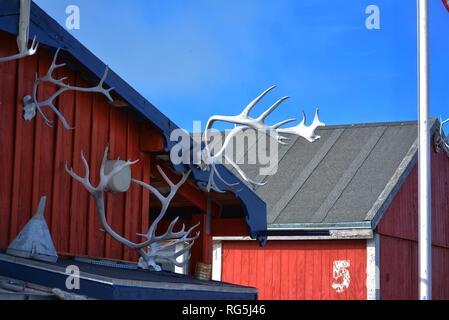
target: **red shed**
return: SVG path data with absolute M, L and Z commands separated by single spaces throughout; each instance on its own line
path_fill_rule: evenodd
M 259 289 L 261 299 L 418 299 L 417 219 L 418 215 L 417 194 L 417 138 L 418 130 L 416 122 L 398 122 L 326 127 L 318 130 L 321 139 L 312 144 L 296 138 L 291 145 L 280 148 L 278 172 L 265 180 L 267 184 L 256 188 L 256 192 L 266 201 L 268 209 L 268 244 L 263 249 L 231 229 L 222 229 L 220 237 L 214 238 L 214 278 L 229 282 L 254 286 Z M 433 275 L 433 299 L 449 299 L 449 155 L 435 143 L 432 152 Z M 438 142 L 439 132 L 439 122 L 434 119 L 431 123 L 434 141 Z M 243 166 L 246 171 L 252 170 Z
M 200 222 L 201 235 L 192 247 L 191 273 L 197 262 L 211 263 L 213 226 L 220 222 L 235 221 L 244 226 L 243 232 L 263 243 L 266 238 L 266 207 L 263 201 L 244 184 L 238 191 L 220 184 L 225 193 L 218 195 L 205 191 L 208 175 L 192 164 L 173 165 L 168 155 L 175 142 L 170 140 L 170 133 L 178 127 L 111 70 L 105 76 L 104 87 L 113 89 L 111 103 L 103 94 L 69 90 L 56 97 L 54 102 L 62 116 L 57 117 L 56 111 L 46 107 L 32 119 L 24 119 L 24 97 L 32 93 L 36 75 L 45 76 L 52 62 L 56 49 L 61 48 L 56 62 L 68 65 L 54 71 L 53 76 L 58 79 L 66 77 L 66 84 L 85 88 L 95 86 L 105 73 L 107 66 L 32 2 L 30 31 L 31 39 L 35 34 L 40 45 L 36 54 L 20 59 L 0 63 L 0 144 L 2 148 L 0 159 L 0 250 L 5 249 L 29 220 L 36 209 L 41 196 L 47 196 L 45 215 L 57 252 L 61 255 L 119 259 L 136 261 L 137 254 L 102 232 L 94 200 L 82 185 L 70 177 L 64 169 L 66 162 L 77 172 L 84 172 L 81 156 L 83 151 L 91 170 L 93 182 L 98 183 L 98 174 L 105 146 L 109 145 L 110 159 L 140 159 L 139 163 L 132 166 L 132 177 L 150 184 L 160 189 L 167 188 L 155 167 L 159 164 L 175 182 L 182 172 L 192 171 L 189 179 L 180 189 L 170 205 L 167 219 L 158 226 L 165 231 L 176 215 L 188 227 Z M 161 208 L 160 202 L 147 190 L 133 184 L 127 193 L 107 194 L 106 203 L 107 219 L 112 228 L 129 239 L 136 241 L 139 233 L 145 233 L 154 216 Z M 17 54 L 16 35 L 18 31 L 19 1 L 0 0 L 0 58 Z M 44 101 L 57 91 L 56 85 L 46 83 L 39 86 L 36 95 L 37 100 Z M 221 164 L 218 169 L 226 180 L 234 183 L 240 180 Z M 74 129 L 64 128 L 63 116 Z M 49 126 L 45 120 L 52 121 L 54 126 Z

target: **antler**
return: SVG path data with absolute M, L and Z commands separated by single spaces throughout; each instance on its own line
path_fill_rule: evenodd
M 84 177 L 77 175 L 71 167 L 69 170 L 67 163 L 65 165 L 65 171 L 77 181 L 81 183 L 93 197 L 94 197 L 103 229 L 116 240 L 130 247 L 139 251 L 144 251 L 142 250 L 149 242 L 135 243 L 123 237 L 114 231 L 108 223 L 106 218 L 104 193 L 107 191 L 107 186 L 113 177 L 125 168 L 130 166 L 138 162 L 138 160 L 134 161 L 129 160 L 125 162 L 117 164 L 109 173 L 105 174 L 105 168 L 109 150 L 109 146 L 106 146 L 100 170 L 100 181 L 96 187 L 93 186 L 90 181 L 90 172 L 88 163 L 82 152 L 81 156 L 85 169 L 85 173 Z
M 27 47 L 29 40 L 30 11 L 31 9 L 31 0 L 20 0 L 20 11 L 18 28 L 19 30 L 17 38 L 17 44 L 19 49 L 19 53 L 6 57 L 0 58 L 0 62 L 6 62 L 34 55 L 37 51 L 39 43 L 36 40 L 36 36 L 34 37 L 30 48 Z
M 96 86 L 88 88 L 73 86 L 69 85 L 64 82 L 67 78 L 55 79 L 53 76 L 54 71 L 65 66 L 65 63 L 57 64 L 57 60 L 60 49 L 59 47 L 54 56 L 52 62 L 45 76 L 41 77 L 36 76 L 33 87 L 32 95 L 28 95 L 23 98 L 24 102 L 24 120 L 31 120 L 36 116 L 36 109 L 43 118 L 45 123 L 49 126 L 53 126 L 53 122 L 48 119 L 42 110 L 45 107 L 50 107 L 60 120 L 66 129 L 73 129 L 62 114 L 54 104 L 54 100 L 60 95 L 67 91 L 90 92 L 94 92 L 104 94 L 109 101 L 113 101 L 110 93 L 114 88 L 104 89 L 104 83 L 108 75 L 109 69 L 107 65 L 104 72 L 104 73 L 98 84 Z M 55 93 L 45 100 L 38 102 L 37 95 L 39 84 L 46 82 L 53 84 L 59 87 L 59 89 Z
M 190 250 L 200 233 L 198 232 L 193 236 L 189 235 L 195 228 L 199 226 L 199 223 L 186 230 L 185 224 L 183 224 L 181 230 L 176 233 L 173 230 L 180 217 L 175 218 L 170 224 L 166 232 L 161 235 L 157 236 L 156 231 L 159 223 L 164 217 L 171 202 L 178 190 L 187 180 L 191 171 L 182 174 L 181 180 L 175 184 L 170 180 L 160 166 L 157 166 L 157 169 L 164 180 L 170 187 L 169 195 L 165 196 L 154 187 L 139 180 L 132 179 L 132 181 L 153 193 L 158 198 L 162 205 L 161 211 L 154 221 L 146 234 L 139 235 L 146 237 L 148 242 L 148 250 L 139 260 L 139 267 L 146 269 L 152 267 L 157 271 L 161 271 L 161 267 L 155 262 L 157 258 L 168 261 L 178 266 L 183 266 L 190 260 L 190 254 L 181 262 L 177 262 L 177 258 L 183 255 Z M 184 248 L 174 253 L 167 251 L 174 248 L 179 244 L 185 244 Z
M 247 129 L 252 129 L 266 134 L 273 138 L 278 144 L 285 145 L 289 138 L 285 137 L 284 134 L 289 134 L 302 137 L 312 143 L 321 137 L 315 134 L 315 130 L 320 126 L 326 126 L 319 119 L 319 111 L 317 108 L 312 125 L 306 126 L 306 116 L 303 111 L 303 120 L 296 126 L 286 128 L 282 128 L 283 126 L 297 120 L 293 118 L 285 120 L 273 125 L 269 125 L 265 123 L 266 118 L 284 102 L 290 97 L 282 97 L 262 113 L 259 117 L 255 118 L 250 116 L 251 110 L 271 91 L 276 87 L 274 85 L 266 90 L 256 98 L 248 104 L 240 114 L 235 116 L 222 116 L 218 115 L 210 117 L 206 125 L 204 136 L 205 147 L 202 151 L 202 158 L 206 165 L 210 171 L 209 181 L 207 187 L 208 191 L 213 190 L 221 192 L 214 179 L 215 174 L 226 186 L 233 186 L 220 177 L 214 164 L 221 163 L 223 156 L 229 164 L 236 169 L 240 176 L 246 181 L 254 185 L 262 185 L 265 183 L 259 183 L 250 179 L 233 160 L 228 157 L 224 153 L 231 140 L 241 131 Z M 223 122 L 238 125 L 230 131 L 219 151 L 212 155 L 209 145 L 209 132 L 215 122 Z
M 199 223 L 185 231 L 185 225 L 183 225 L 180 231 L 174 232 L 174 228 L 180 217 L 173 220 L 164 234 L 157 236 L 156 231 L 158 224 L 163 218 L 171 202 L 178 190 L 187 181 L 190 172 L 184 173 L 180 181 L 175 184 L 169 180 L 167 176 L 158 165 L 158 170 L 163 178 L 170 187 L 170 193 L 166 196 L 162 195 L 156 188 L 143 182 L 133 179 L 134 182 L 151 191 L 162 203 L 162 209 L 158 216 L 151 225 L 145 236 L 148 240 L 138 243 L 129 240 L 115 232 L 108 223 L 106 217 L 104 192 L 108 191 L 107 187 L 112 178 L 122 170 L 138 162 L 138 160 L 120 163 L 113 167 L 111 171 L 107 173 L 105 171 L 109 148 L 106 146 L 100 170 L 100 181 L 95 188 L 90 181 L 90 171 L 88 163 L 82 152 L 81 156 L 85 169 L 85 174 L 83 177 L 78 175 L 65 164 L 65 169 L 69 175 L 82 184 L 94 198 L 98 211 L 103 230 L 116 240 L 125 245 L 135 250 L 139 253 L 140 257 L 138 264 L 142 269 L 147 269 L 151 266 L 157 271 L 161 270 L 160 266 L 156 263 L 156 258 L 167 260 L 178 266 L 186 264 L 190 257 L 190 255 L 182 262 L 178 262 L 177 258 L 189 251 L 193 244 L 195 239 L 199 237 L 199 232 L 194 236 L 189 235 L 199 224 Z M 163 251 L 172 248 L 181 243 L 187 245 L 181 250 L 174 253 L 168 253 Z

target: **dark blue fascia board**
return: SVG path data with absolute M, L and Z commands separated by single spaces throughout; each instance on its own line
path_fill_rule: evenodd
M 204 290 L 180 289 L 167 286 L 166 288 L 146 286 L 130 285 L 124 285 L 116 284 L 112 281 L 108 283 L 94 280 L 84 276 L 81 270 L 80 289 L 76 290 L 76 294 L 83 295 L 90 298 L 106 300 L 237 300 L 257 300 L 257 293 L 250 289 L 237 292 L 207 290 L 207 286 Z M 52 288 L 57 288 L 67 292 L 66 282 L 68 276 L 62 271 L 57 272 L 44 268 L 36 268 L 22 264 L 0 260 L 0 275 L 11 278 Z
M 32 2 L 30 30 L 30 38 L 36 36 L 39 43 L 55 48 L 61 48 L 67 52 L 94 75 L 100 79 L 103 74 L 106 65 L 38 6 Z M 266 244 L 267 216 L 266 203 L 224 166 L 220 165 L 218 169 L 225 180 L 232 183 L 239 182 L 235 190 L 218 181 L 219 188 L 233 193 L 239 198 L 243 206 L 250 236 L 258 239 L 261 245 Z M 179 127 L 175 124 L 135 90 L 111 69 L 105 84 L 114 88 L 115 92 L 148 121 L 161 130 L 165 138 L 167 153 L 172 147 L 174 142 L 170 141 L 170 133 Z M 17 34 L 17 30 L 19 14 L 19 0 L 0 0 L 0 30 L 13 34 Z M 174 166 L 178 172 L 184 172 L 190 169 L 199 187 L 206 186 L 208 179 L 208 174 L 194 165 L 187 165 L 183 164 Z

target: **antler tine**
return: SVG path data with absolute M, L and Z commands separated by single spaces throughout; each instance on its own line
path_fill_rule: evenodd
M 249 178 L 239 166 L 231 159 L 227 156 L 225 154 L 225 159 L 230 163 L 232 167 L 234 167 L 239 174 L 244 180 L 253 185 L 264 186 L 267 182 L 260 183 L 253 180 Z
M 311 126 L 313 127 L 324 126 L 325 126 L 325 123 L 321 122 L 319 119 L 319 108 L 316 108 L 315 116 Z
M 157 169 L 160 174 L 163 178 L 165 182 L 169 185 L 171 189 L 175 188 L 175 185 L 168 177 L 159 165 L 157 165 Z
M 75 128 L 69 125 L 69 124 L 61 112 L 54 106 L 53 102 L 51 102 L 47 105 L 51 108 L 63 125 L 67 130 L 72 130 Z M 41 106 L 40 108 L 39 104 L 37 109 L 41 111 Z M 51 123 L 53 124 L 53 120 Z
M 36 36 L 34 36 L 31 46 L 28 48 L 20 48 L 20 45 L 19 48 L 19 52 L 13 55 L 5 57 L 0 57 L 0 62 L 7 62 L 15 60 L 34 55 L 37 51 L 39 44 L 37 41 Z M 27 38 L 27 43 L 28 41 L 28 36 Z
M 53 127 L 54 122 L 53 121 L 48 119 L 44 112 L 43 112 L 41 108 L 37 108 L 37 110 L 41 115 L 44 121 L 49 127 Z
M 159 165 L 157 165 L 157 169 L 160 174 L 163 178 L 165 182 L 169 185 L 171 190 L 170 194 L 176 193 L 179 188 L 180 187 L 186 182 L 191 172 L 191 170 L 182 173 L 182 177 L 180 181 L 177 183 L 176 184 L 171 181 L 166 174 Z
M 256 98 L 247 105 L 240 115 L 245 118 L 249 116 L 249 112 L 254 108 L 257 103 L 271 91 L 275 88 L 276 88 L 276 86 L 272 86 L 266 90 Z
M 100 168 L 100 181 L 98 187 L 100 189 L 104 189 L 112 178 L 122 170 L 126 167 L 133 165 L 139 162 L 139 160 L 138 159 L 134 161 L 129 160 L 123 163 L 121 163 L 117 165 L 107 174 L 105 173 L 105 169 L 106 163 L 109 153 L 109 145 L 107 144 L 104 151 L 102 161 Z
M 264 112 L 261 114 L 257 120 L 259 121 L 263 121 L 277 108 L 286 100 L 290 98 L 287 96 L 281 98 L 270 107 Z
M 105 169 L 106 163 L 109 153 L 109 144 L 106 144 L 105 149 L 103 153 L 102 162 L 101 161 L 100 172 L 100 180 L 104 179 L 105 177 Z
M 276 129 L 277 132 L 282 134 L 283 133 L 291 134 L 303 137 L 310 142 L 314 142 L 321 137 L 315 134 L 315 130 L 320 126 L 324 126 L 326 125 L 319 120 L 319 111 L 317 108 L 314 119 L 311 125 L 309 126 L 306 125 L 306 116 L 303 111 L 303 118 L 301 122 L 296 126 L 288 128 L 280 128 Z
M 291 119 L 287 119 L 280 122 L 270 127 L 273 129 L 277 129 L 281 127 L 286 124 L 293 122 L 297 120 L 296 118 L 289 118 Z
M 190 250 L 194 243 L 194 241 L 191 241 L 182 249 L 174 253 L 163 253 L 165 252 L 160 253 L 159 258 L 170 262 L 176 266 L 181 267 L 185 265 L 190 259 L 191 257 L 190 252 L 181 262 L 177 261 L 177 257 L 178 258 Z M 196 239 L 200 235 L 198 231 Z M 175 246 L 179 243 L 174 243 Z
M 239 185 L 239 182 L 234 183 L 230 183 L 225 180 L 220 173 L 218 169 L 217 169 L 215 164 L 213 164 L 213 168 L 215 172 L 215 173 L 220 180 L 226 185 L 230 187 L 231 187 Z
M 93 193 L 97 190 L 92 185 L 89 178 L 90 176 L 90 171 L 88 163 L 84 155 L 83 151 L 81 151 L 81 157 L 83 164 L 85 168 L 85 173 L 84 177 L 79 176 L 79 175 L 74 172 L 73 168 L 68 169 L 68 165 L 66 161 L 65 166 L 65 168 L 66 172 L 76 180 L 85 186 L 85 188 L 91 193 Z
M 66 66 L 66 64 L 65 63 L 59 64 L 57 64 L 57 60 L 61 48 L 58 48 L 52 60 L 52 62 L 47 72 L 46 76 L 42 77 L 44 78 L 42 79 L 47 81 L 47 76 L 49 80 L 53 81 L 55 80 L 52 76 L 53 72 L 57 69 Z
M 168 227 L 166 232 L 160 236 L 154 237 L 158 240 L 161 240 L 168 239 L 168 236 L 172 236 L 170 235 L 174 234 L 173 231 L 174 227 L 178 221 L 179 220 L 179 216 L 172 221 Z M 184 223 L 180 232 L 184 232 L 185 230 L 185 225 Z
M 97 90 L 106 96 L 109 101 L 113 101 L 113 99 L 110 94 L 115 88 L 112 87 L 108 89 L 104 88 L 104 83 L 107 78 L 109 71 L 109 66 L 106 66 L 105 69 L 104 73 L 100 80 L 100 81 L 96 87 Z
M 166 198 L 154 187 L 146 183 L 139 180 L 133 179 L 131 181 L 139 185 L 148 190 L 156 196 L 161 203 L 163 203 L 164 202 Z
M 174 247 L 180 243 L 188 243 L 184 248 L 176 252 L 172 253 L 168 253 L 162 252 L 157 255 L 162 258 L 165 258 L 172 257 L 176 258 L 183 255 L 184 253 L 188 252 L 193 245 L 195 240 L 199 237 L 200 233 L 198 230 L 197 232 L 193 237 L 184 239 L 178 239 L 174 241 L 170 241 L 169 243 L 161 245 L 159 248 L 162 251 L 162 250 L 166 250 L 171 248 Z
M 131 160 L 127 160 L 126 162 L 120 163 L 114 166 L 114 167 L 106 176 L 107 179 L 109 180 L 125 168 L 129 166 L 133 165 L 139 162 L 139 159 L 133 161 Z
M 37 51 L 39 45 L 39 41 L 38 43 L 37 40 L 36 34 L 33 38 L 31 46 L 28 50 L 28 55 L 34 55 Z
M 198 230 L 194 236 L 189 237 L 189 235 L 193 230 L 199 226 L 199 223 L 194 226 L 192 226 L 189 230 L 184 232 L 182 236 L 175 237 L 178 239 L 168 238 L 162 240 L 172 240 L 159 246 L 158 249 L 161 251 L 175 246 L 179 243 L 190 242 L 192 242 L 191 245 L 193 245 L 193 242 L 195 240 L 199 237 L 200 233 Z
M 84 153 L 85 152 L 81 151 L 81 157 L 83 164 L 85 168 L 85 180 L 88 181 L 89 181 L 90 174 L 90 170 L 89 165 L 84 155 Z

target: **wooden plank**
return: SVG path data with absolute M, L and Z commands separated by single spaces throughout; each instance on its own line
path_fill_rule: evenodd
M 41 197 L 46 195 L 47 199 L 47 205 L 45 209 L 45 218 L 50 227 L 52 223 L 52 208 L 51 204 L 53 199 L 52 187 L 53 183 L 54 169 L 55 141 L 55 128 L 47 126 L 38 114 L 35 120 L 35 128 L 34 143 L 35 145 L 33 165 L 33 179 L 32 202 L 32 207 L 37 207 Z M 41 50 L 38 55 L 39 63 L 39 75 L 45 74 L 51 64 L 52 58 L 47 51 Z M 44 85 L 40 85 L 38 91 L 38 100 L 43 101 L 53 94 L 57 89 L 56 85 L 45 83 Z M 58 121 L 54 113 L 47 109 L 47 118 L 53 122 Z
M 54 129 L 56 133 L 54 156 L 53 185 L 51 206 L 52 214 L 51 224 L 49 224 L 56 250 L 62 252 L 68 252 L 70 239 L 70 211 L 72 179 L 66 172 L 64 167 L 66 162 L 70 164 L 73 154 L 74 131 L 65 129 L 60 121 L 56 121 Z M 73 91 L 69 91 L 57 98 L 57 105 L 61 107 L 61 112 L 70 124 L 74 124 L 75 95 Z M 66 68 L 60 68 L 57 73 L 58 78 L 67 77 L 66 84 L 75 85 L 75 74 Z
M 321 248 L 321 242 L 315 242 L 315 247 L 313 251 L 313 255 L 312 264 L 313 272 L 312 276 L 313 278 L 313 282 L 311 290 L 313 299 L 316 300 L 321 300 L 322 298 L 322 294 L 323 288 L 322 283 L 323 285 L 322 277 L 323 277 L 321 261 L 321 253 L 322 255 Z
M 126 114 L 117 109 L 111 109 L 110 118 L 110 144 L 109 159 L 115 159 L 119 158 L 123 160 L 126 156 L 127 126 L 127 118 Z M 108 192 L 107 197 L 107 216 L 110 226 L 118 233 L 123 235 L 124 227 L 125 195 L 122 193 L 113 194 Z M 123 245 L 109 236 L 106 236 L 106 255 L 111 258 L 118 259 L 123 259 Z
M 283 245 L 277 242 L 275 242 L 272 251 L 273 263 L 272 267 L 273 277 L 273 298 L 278 299 L 280 299 L 281 295 L 281 247 L 283 247 Z
M 12 193 L 12 212 L 10 232 L 10 238 L 13 239 L 29 220 L 32 214 L 33 161 L 34 153 L 34 132 L 36 120 L 28 121 L 24 121 L 23 116 L 23 97 L 32 91 L 35 75 L 38 65 L 38 56 L 36 55 L 18 61 L 16 103 L 15 127 L 14 166 Z
M 257 287 L 257 273 L 256 271 L 258 267 L 257 262 L 257 244 L 255 247 L 255 243 L 249 241 L 248 246 L 248 262 L 247 266 L 249 277 L 248 281 L 248 285 L 253 287 Z
M 155 129 L 150 129 L 145 126 L 141 126 L 139 135 L 140 139 L 139 147 L 141 152 L 156 153 L 163 152 L 165 148 L 165 141 L 164 137 L 160 131 Z
M 249 236 L 248 227 L 243 217 L 241 218 L 234 218 L 230 219 L 218 218 L 213 218 L 211 225 L 212 236 Z
M 141 207 L 140 221 L 141 223 L 139 233 L 144 233 L 148 231 L 150 224 L 150 191 L 144 188 L 141 188 L 141 200 L 142 198 Z M 151 183 L 151 165 L 152 159 L 147 153 L 141 154 L 142 164 L 142 177 L 141 181 L 143 181 L 149 184 Z
M 0 248 L 6 248 L 10 240 L 10 235 L 9 231 L 10 227 L 12 207 L 12 192 L 14 164 L 14 128 L 16 112 L 17 64 L 16 60 L 9 62 L 0 64 L 0 82 L 2 85 L 2 90 L 0 90 L 0 144 L 2 147 L 2 154 L 0 158 L 0 219 L 2 227 L 2 232 L 0 232 Z M 3 43 L 0 47 L 0 56 L 8 56 L 14 54 L 17 49 L 13 44 L 9 36 L 0 32 L 0 43 Z
M 263 288 L 264 292 L 263 299 L 270 300 L 274 299 L 273 292 L 273 263 L 272 248 L 271 250 L 272 242 L 268 243 L 264 251 L 265 256 L 264 257 L 264 271 Z
M 109 136 L 109 117 L 110 107 L 103 96 L 97 94 L 93 94 L 92 119 L 92 127 L 90 151 L 91 156 L 89 161 L 91 170 L 91 182 L 96 186 L 99 182 L 99 177 L 100 169 L 106 145 L 108 144 Z M 87 251 L 88 255 L 93 256 L 100 257 L 105 255 L 105 233 L 102 228 L 94 198 L 89 196 L 88 213 L 88 218 L 87 237 L 88 249 Z
M 296 276 L 292 276 L 293 279 L 296 279 L 297 287 L 298 289 L 296 293 L 296 299 L 300 300 L 304 300 L 306 297 L 305 292 L 306 270 L 305 255 L 306 251 L 304 250 L 304 246 L 299 244 L 298 242 L 295 242 L 296 258 Z
M 135 234 L 141 231 L 140 228 L 140 221 L 139 221 L 141 209 L 141 187 L 133 183 L 132 183 L 129 190 L 125 195 L 126 196 L 125 217 L 125 237 L 135 242 L 137 242 L 140 238 Z M 132 177 L 140 180 L 142 177 L 142 163 L 141 154 L 139 151 L 139 130 L 133 120 L 134 115 L 131 113 L 128 114 L 127 153 L 127 159 L 131 159 L 133 160 L 140 159 L 139 163 L 136 164 L 131 167 Z M 134 250 L 125 247 L 124 258 L 126 260 L 137 260 L 137 255 Z
M 295 243 L 291 242 L 287 244 L 288 251 L 287 249 L 287 255 L 288 257 L 286 274 L 283 283 L 287 282 L 288 284 L 286 287 L 287 291 L 285 299 L 291 300 L 295 300 L 298 290 L 298 283 L 296 275 L 298 273 L 296 268 L 297 262 L 297 256 L 296 252 L 294 248 L 294 244 Z
M 244 244 L 244 248 L 242 248 L 241 252 L 240 275 L 240 279 L 241 277 L 240 283 L 246 286 L 248 286 L 250 281 L 249 280 L 249 275 L 250 271 L 248 267 L 250 262 L 249 261 L 249 251 L 248 245 Z
M 205 214 L 196 214 L 192 216 L 190 227 L 200 222 L 200 224 L 194 232 L 196 232 L 196 230 L 200 231 L 200 236 L 196 239 L 194 244 L 191 250 L 191 255 L 190 268 L 191 272 L 194 272 L 197 262 L 200 262 L 208 264 L 212 264 L 212 236 L 206 232 L 206 228 L 205 226 L 206 222 L 206 218 Z
M 312 241 L 307 247 L 305 251 L 304 262 L 304 272 L 305 276 L 304 289 L 305 300 L 311 300 L 315 297 L 313 297 L 314 276 L 314 269 L 315 267 L 313 261 L 314 252 L 315 248 L 315 245 Z
M 72 165 L 75 172 L 83 177 L 85 171 L 81 156 L 82 151 L 87 161 L 91 159 L 90 151 L 91 137 L 92 95 L 80 92 L 76 92 L 75 97 L 76 104 L 75 111 L 75 120 L 74 122 L 75 130 Z M 89 198 L 91 196 L 82 184 L 72 179 L 72 194 L 70 210 L 70 252 L 76 255 L 86 254 L 87 250 L 87 234 L 86 229 Z M 76 82 L 76 86 L 87 86 L 77 75 Z

